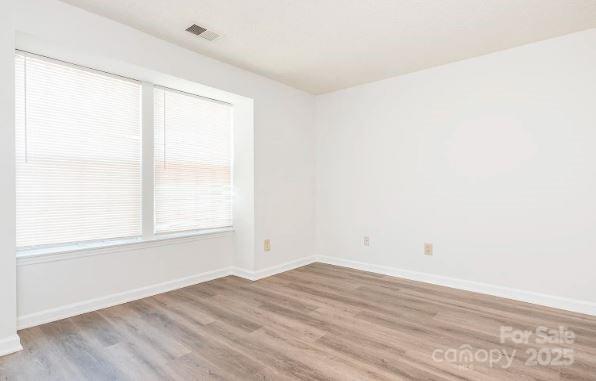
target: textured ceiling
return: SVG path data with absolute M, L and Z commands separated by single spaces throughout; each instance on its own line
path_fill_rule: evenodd
M 116 0 L 64 0 L 68 3 L 115 20 L 200 53 L 252 71 L 314 94 L 319 94 L 521 45 L 573 32 L 596 27 L 596 0 Z M 224 36 L 218 40 L 210 42 L 184 31 L 193 22 L 208 28 Z

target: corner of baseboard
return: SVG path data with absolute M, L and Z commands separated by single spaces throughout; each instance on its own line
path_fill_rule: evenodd
M 231 272 L 230 270 L 230 275 L 236 276 L 241 278 L 253 281 L 258 280 L 256 279 L 255 278 L 255 271 L 243 269 L 243 268 L 236 267 L 232 267 Z
M 232 275 L 233 275 L 249 280 L 254 281 L 278 274 L 287 271 L 313 263 L 317 261 L 318 256 L 314 255 L 312 256 L 304 257 L 300 258 L 287 262 L 259 270 L 253 271 L 240 268 L 236 267 L 232 268 Z
M 2 356 L 17 352 L 22 350 L 23 348 L 21 344 L 20 337 L 15 332 L 15 334 L 7 337 L 3 339 L 0 339 L 0 356 Z

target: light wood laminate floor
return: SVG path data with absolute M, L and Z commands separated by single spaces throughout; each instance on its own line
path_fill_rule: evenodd
M 133 302 L 20 331 L 24 351 L 0 358 L 0 379 L 21 380 L 369 380 L 596 380 L 596 318 L 589 316 L 483 295 L 324 264 L 317 263 L 254 282 L 231 276 Z M 561 326 L 575 333 L 574 344 L 554 345 L 572 351 L 573 365 L 530 365 L 533 351 L 546 348 L 530 340 L 528 344 L 499 341 L 501 327 L 532 331 L 541 326 L 557 329 Z M 494 350 L 514 355 L 510 367 L 504 368 L 503 361 L 490 367 L 482 355 Z M 474 361 L 451 362 L 448 357 L 468 349 L 475 354 Z

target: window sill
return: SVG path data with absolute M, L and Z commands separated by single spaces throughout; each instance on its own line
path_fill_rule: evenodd
M 234 227 L 164 234 L 156 234 L 153 238 L 147 239 L 140 237 L 122 239 L 118 239 L 89 243 L 71 244 L 46 248 L 32 248 L 21 250 L 17 250 L 16 254 L 18 266 L 49 262 L 80 258 L 90 256 L 128 251 L 143 250 L 149 248 L 175 244 L 179 242 L 184 243 L 198 240 L 218 238 L 234 232 Z

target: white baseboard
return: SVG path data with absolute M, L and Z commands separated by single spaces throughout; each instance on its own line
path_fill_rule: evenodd
M 307 257 L 264 269 L 255 271 L 247 270 L 235 267 L 229 267 L 222 269 L 203 273 L 131 290 L 113 294 L 89 300 L 45 310 L 25 315 L 18 317 L 17 325 L 19 330 L 47 323 L 120 304 L 204 282 L 230 275 L 235 275 L 253 281 L 309 264 L 315 261 L 317 257 Z
M 18 334 L 13 335 L 8 337 L 0 340 L 0 356 L 2 356 L 17 352 L 23 349 Z
M 224 269 L 207 272 L 177 279 L 149 286 L 139 288 L 89 300 L 45 310 L 27 315 L 19 316 L 17 323 L 18 329 L 22 329 L 66 318 L 101 309 L 166 292 L 204 282 L 232 274 L 232 268 L 224 268 Z
M 366 271 L 439 285 L 511 299 L 566 310 L 596 316 L 596 303 L 571 299 L 550 295 L 489 284 L 466 280 L 453 278 L 432 274 L 412 271 L 354 261 L 336 257 L 324 256 L 317 256 L 316 258 L 319 262 Z
M 304 266 L 317 261 L 319 257 L 315 256 L 309 256 L 288 262 L 278 265 L 273 266 L 260 270 L 255 271 L 251 271 L 239 268 L 232 268 L 232 274 L 249 280 L 255 281 L 261 279 L 280 273 Z
M 230 275 L 234 275 L 254 281 L 310 264 L 314 262 L 319 262 L 419 281 L 527 302 L 596 316 L 596 303 L 575 300 L 488 284 L 395 268 L 354 261 L 336 257 L 322 256 L 310 256 L 260 270 L 254 271 L 234 267 L 230 267 L 186 277 L 89 300 L 46 310 L 18 317 L 18 330 L 66 318 L 136 300 Z M 14 352 L 22 349 L 19 339 L 17 335 L 0 341 L 0 355 Z

